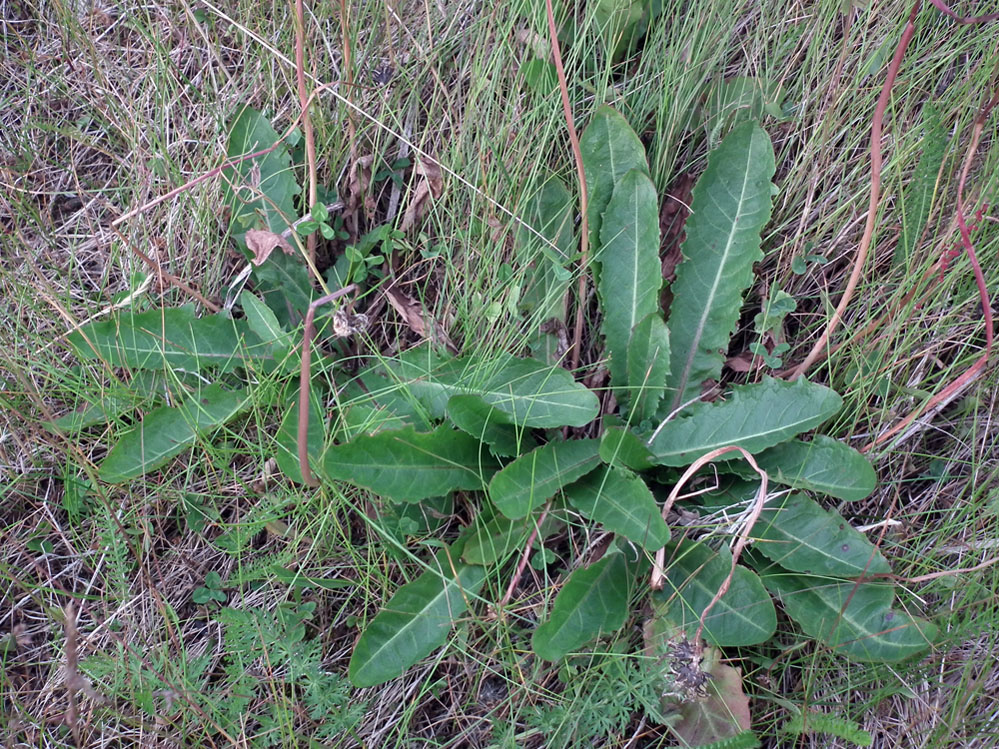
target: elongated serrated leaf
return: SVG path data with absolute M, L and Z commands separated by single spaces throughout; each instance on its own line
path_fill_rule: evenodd
M 429 433 L 417 432 L 411 427 L 395 431 L 383 431 L 371 436 L 362 435 L 345 444 L 329 447 L 323 460 L 324 473 L 329 479 L 340 480 L 365 488 L 392 500 L 414 502 L 430 497 L 440 496 L 455 490 L 475 490 L 484 488 L 484 482 L 497 466 L 491 457 L 473 437 L 444 425 Z
M 620 629 L 627 617 L 629 600 L 634 581 L 634 570 L 622 552 L 612 552 L 594 564 L 574 571 L 556 597 L 549 619 L 537 628 L 532 637 L 532 647 L 539 657 L 552 661 L 559 659 L 600 635 Z
M 295 220 L 294 198 L 300 192 L 287 148 L 282 144 L 268 153 L 240 162 L 226 172 L 230 179 L 224 180 L 224 200 L 231 208 L 232 233 L 245 249 L 242 237 L 249 228 L 265 228 L 279 234 Z M 269 148 L 279 142 L 279 136 L 267 119 L 254 109 L 247 107 L 240 112 L 231 125 L 229 135 L 228 156 L 233 159 Z M 264 217 L 265 227 L 259 227 L 259 217 Z
M 127 312 L 112 320 L 91 323 L 70 334 L 67 339 L 82 360 L 102 360 L 113 367 L 148 369 L 176 368 L 194 372 L 213 367 L 224 373 L 240 366 L 249 354 L 248 346 L 258 343 L 256 336 L 249 333 L 245 321 L 238 321 L 220 314 L 195 319 L 193 305 L 134 314 Z
M 540 506 L 560 489 L 596 468 L 599 463 L 599 440 L 592 439 L 561 442 L 553 442 L 538 448 L 512 462 L 494 475 L 489 485 L 489 496 L 495 506 L 509 519 L 521 518 Z
M 752 121 L 735 128 L 709 157 L 708 166 L 693 190 L 691 214 L 686 223 L 686 238 L 682 246 L 683 258 L 677 269 L 677 276 L 672 288 L 674 298 L 669 319 L 673 397 L 665 402 L 661 415 L 700 395 L 701 384 L 708 378 L 719 378 L 726 352 L 739 315 L 744 293 L 752 282 L 754 263 L 762 259 L 760 232 L 770 218 L 772 203 L 772 178 L 775 168 L 773 148 L 767 133 Z
M 895 245 L 894 262 L 896 266 L 904 265 L 913 254 L 929 218 L 934 195 L 936 191 L 939 172 L 947 151 L 948 136 L 938 109 L 929 101 L 922 105 L 922 116 L 919 161 L 910 181 L 899 195 L 902 203 L 902 235 Z
M 892 586 L 885 583 L 842 581 L 831 581 L 827 578 L 789 574 L 773 569 L 761 575 L 764 584 L 779 597 L 784 608 L 806 633 L 840 653 L 856 660 L 868 662 L 896 662 L 923 652 L 934 642 L 938 629 L 931 623 L 891 608 L 894 596 Z
M 638 323 L 659 310 L 659 291 L 661 284 L 661 262 L 659 258 L 659 226 L 657 197 L 655 187 L 643 169 L 633 169 L 625 174 L 616 185 L 603 217 L 600 233 L 600 249 L 598 255 L 601 270 L 598 287 L 603 315 L 602 331 L 610 358 L 609 366 L 613 385 L 627 393 L 645 383 L 644 372 L 638 381 L 629 379 L 628 356 L 632 331 Z
M 648 166 L 644 148 L 639 138 L 623 116 L 609 106 L 603 105 L 596 110 L 580 138 L 580 147 L 588 195 L 588 220 L 592 246 L 597 248 L 601 229 L 602 217 L 612 197 L 616 183 L 631 169 L 640 169 L 648 173 Z
M 285 413 L 276 435 L 276 443 L 274 457 L 281 471 L 292 481 L 302 483 L 302 478 L 298 450 L 299 404 L 298 388 L 290 389 Z M 310 399 L 311 405 L 307 439 L 307 448 L 311 467 L 315 464 L 322 454 L 326 437 L 325 421 L 319 395 L 316 389 L 310 389 Z
M 666 385 L 669 374 L 670 354 L 668 330 L 658 312 L 653 312 L 641 320 L 632 331 L 627 350 L 628 411 L 635 423 L 655 416 L 662 398 L 666 391 Z
M 660 549 L 669 541 L 670 531 L 660 513 L 660 509 L 654 497 L 642 479 L 625 469 L 605 467 L 593 472 L 566 488 L 565 493 L 572 506 L 585 517 L 600 523 L 608 530 L 621 535 L 648 550 L 652 551 Z
M 650 446 L 659 464 L 675 466 L 685 465 L 713 450 L 728 445 L 737 445 L 755 454 L 818 426 L 837 412 L 843 404 L 840 396 L 830 389 L 800 378 L 792 383 L 765 377 L 761 382 L 735 388 L 727 400 L 711 403 L 699 402 L 686 411 L 688 415 L 667 423 Z M 737 457 L 737 453 L 730 453 L 725 458 Z
M 822 435 L 817 435 L 809 442 L 794 440 L 780 444 L 756 456 L 758 463 L 774 481 L 799 489 L 805 489 L 826 494 L 847 501 L 858 501 L 870 495 L 876 487 L 877 476 L 871 464 L 864 455 L 844 443 Z
M 775 500 L 763 510 L 753 529 L 753 536 L 758 539 L 755 548 L 774 562 L 793 572 L 840 577 L 855 577 L 864 574 L 885 574 L 891 571 L 888 562 L 867 538 L 848 524 L 841 516 L 825 510 L 812 500 L 800 493 Z
M 388 392 L 397 400 L 409 397 L 423 406 L 430 418 L 443 419 L 449 397 L 462 394 L 474 394 L 509 417 L 510 422 L 521 427 L 550 428 L 564 426 L 582 426 L 590 422 L 599 413 L 599 402 L 595 394 L 573 379 L 570 373 L 560 367 L 553 367 L 531 359 L 519 359 L 504 355 L 492 360 L 472 356 L 452 359 L 431 352 L 423 346 L 407 352 L 384 369 L 366 376 L 363 380 L 375 398 L 383 401 L 382 391 Z
M 240 412 L 247 405 L 246 392 L 242 390 L 227 392 L 217 385 L 210 385 L 179 407 L 161 407 L 148 413 L 137 428 L 121 437 L 102 462 L 99 471 L 100 478 L 110 483 L 118 483 L 138 477 L 161 466 L 194 444 L 198 437 L 223 424 Z
M 656 464 L 653 456 L 646 443 L 632 431 L 624 427 L 609 427 L 605 431 L 601 441 L 599 451 L 601 459 L 609 465 L 622 466 L 637 471 L 643 471 L 652 467 Z
M 513 426 L 508 415 L 488 404 L 479 395 L 471 394 L 453 396 L 448 400 L 447 409 L 448 416 L 457 427 L 488 445 L 492 454 L 500 456 L 515 456 L 526 450 L 533 449 L 534 441 L 530 434 Z
M 724 547 L 717 551 L 702 543 L 683 541 L 669 550 L 665 589 L 652 597 L 655 615 L 664 617 L 692 640 L 699 626 L 702 614 L 731 572 L 731 553 Z M 736 566 L 728 592 L 712 607 L 705 621 L 703 636 L 710 643 L 720 646 L 741 646 L 761 643 L 769 639 L 776 630 L 776 614 L 770 595 L 756 574 L 744 566 Z
M 349 678 L 356 687 L 373 686 L 392 679 L 445 643 L 454 621 L 464 613 L 471 597 L 477 594 L 485 579 L 485 569 L 480 566 L 457 564 L 455 573 L 446 566 L 441 570 L 427 570 L 412 582 L 401 587 L 367 626 L 356 644 L 349 665 Z

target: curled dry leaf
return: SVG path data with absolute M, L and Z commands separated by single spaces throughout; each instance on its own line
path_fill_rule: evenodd
M 363 205 L 366 214 L 370 214 L 374 208 L 373 198 L 369 194 L 374 158 L 372 154 L 359 157 L 351 166 L 348 178 L 346 207 L 345 208 L 345 220 L 352 234 L 357 234 L 357 211 Z
M 385 295 L 393 308 L 411 330 L 423 339 L 431 339 L 441 342 L 453 353 L 457 353 L 457 349 L 447 335 L 440 324 L 425 314 L 421 306 L 414 300 L 399 290 L 391 288 L 386 290 Z M 429 320 L 431 331 L 428 335 L 427 324 Z
M 419 160 L 416 167 L 417 183 L 413 191 L 399 227 L 403 231 L 407 231 L 415 225 L 418 219 L 426 213 L 433 201 L 440 197 L 443 191 L 443 182 L 440 166 L 436 161 L 430 158 L 424 158 Z
M 253 253 L 253 257 L 250 262 L 257 266 L 263 265 L 276 247 L 280 247 L 285 253 L 290 255 L 295 253 L 294 248 L 280 235 L 268 230 L 252 229 L 247 232 L 245 238 L 248 247 Z
M 674 733 L 691 747 L 718 742 L 737 735 L 752 728 L 748 697 L 744 694 L 741 671 L 722 663 L 718 651 L 708 647 L 704 652 L 704 671 L 709 677 L 704 686 L 707 695 L 702 699 L 683 702 L 679 708 L 681 719 L 671 727 Z
M 351 313 L 343 309 L 339 309 L 334 313 L 332 322 L 334 335 L 338 337 L 348 337 L 355 334 L 363 332 L 369 327 L 369 319 L 367 315 L 363 313 Z

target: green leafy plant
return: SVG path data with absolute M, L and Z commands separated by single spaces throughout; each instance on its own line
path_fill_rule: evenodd
M 737 712 L 739 675 L 721 663 L 717 648 L 765 643 L 776 631 L 775 599 L 808 636 L 845 656 L 864 661 L 896 661 L 923 651 L 936 635 L 933 625 L 895 608 L 888 561 L 872 543 L 808 494 L 854 502 L 874 490 L 876 474 L 861 453 L 827 436 L 804 438 L 836 414 L 843 401 L 829 388 L 802 378 L 789 383 L 769 377 L 731 388 L 721 385 L 723 363 L 753 276 L 773 198 L 774 153 L 769 137 L 752 118 L 737 123 L 714 150 L 696 186 L 667 319 L 660 308 L 658 200 L 640 139 L 620 114 L 606 105 L 595 110 L 581 139 L 604 349 L 618 411 L 605 414 L 599 437 L 576 437 L 600 415 L 600 400 L 556 363 L 558 352 L 541 336 L 531 343 L 539 358 L 454 356 L 424 344 L 361 369 L 348 386 L 365 395 L 333 425 L 325 426 L 315 394 L 292 387 L 270 399 L 285 410 L 275 447 L 279 466 L 295 482 L 304 476 L 297 460 L 306 460 L 321 480 L 348 482 L 398 507 L 436 506 L 454 492 L 472 493 L 475 515 L 456 539 L 443 543 L 416 578 L 402 585 L 365 626 L 353 652 L 348 675 L 355 686 L 371 686 L 391 679 L 444 644 L 452 627 L 471 609 L 482 608 L 486 581 L 516 574 L 521 550 L 551 542 L 572 521 L 611 532 L 613 543 L 568 570 L 530 640 L 537 657 L 556 662 L 626 624 L 642 591 L 647 599 L 646 668 L 671 675 L 665 689 L 693 735 L 720 740 L 739 736 L 749 725 L 717 716 Z M 304 384 L 315 371 L 291 346 L 294 314 L 311 310 L 313 291 L 286 262 L 282 275 L 257 275 L 261 298 L 244 291 L 242 320 L 224 313 L 196 319 L 190 308 L 131 314 L 86 326 L 69 339 L 81 357 L 118 367 L 203 373 L 183 386 L 184 396 L 149 411 L 134 431 L 119 438 L 100 466 L 101 479 L 118 483 L 155 469 L 245 410 L 249 401 L 268 402 L 245 374 L 302 362 Z M 550 179 L 530 207 L 558 252 L 542 256 L 534 287 L 524 291 L 532 315 L 564 312 L 550 303 L 566 290 L 571 228 L 567 189 Z M 275 232 L 288 228 L 286 190 L 277 168 L 260 168 L 259 188 L 269 200 L 244 204 L 233 212 L 233 226 L 248 227 L 251 213 Z M 674 539 L 666 519 L 680 488 L 709 461 L 719 478 L 716 488 L 684 506 L 700 517 L 701 535 Z M 366 279 L 374 248 L 397 237 L 384 227 L 360 242 L 337 286 Z M 276 137 L 252 117 L 234 132 L 246 142 L 251 132 Z M 708 695 L 700 714 L 683 707 L 703 691 Z M 773 329 L 776 313 L 767 312 L 757 324 L 758 333 Z M 298 397 L 311 416 L 299 421 Z M 767 307 L 789 310 L 781 296 Z M 675 663 L 689 649 L 691 655 L 680 669 Z M 786 488 L 768 494 L 769 481 Z

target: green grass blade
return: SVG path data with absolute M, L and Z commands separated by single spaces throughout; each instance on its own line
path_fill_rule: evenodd
M 672 287 L 674 297 L 669 320 L 674 397 L 665 403 L 664 413 L 700 395 L 701 383 L 710 378 L 718 378 L 738 317 L 744 294 L 752 283 L 754 263 L 762 259 L 760 232 L 770 218 L 775 164 L 773 148 L 768 135 L 756 123 L 748 122 L 735 128 L 709 157 L 708 166 L 694 188 L 691 215 L 686 224 L 686 239 L 682 245 L 683 259 L 677 269 L 677 277 Z
M 609 366 L 613 385 L 628 394 L 645 384 L 644 367 L 639 367 L 635 382 L 631 379 L 628 361 L 633 330 L 640 321 L 658 311 L 661 282 L 661 263 L 659 257 L 658 205 L 655 187 L 644 170 L 634 169 L 625 174 L 616 186 L 603 217 L 600 239 L 601 246 L 598 255 L 601 270 L 598 285 L 603 315 L 602 329 L 606 348 L 610 356 Z
M 476 595 L 485 580 L 486 570 L 480 566 L 457 564 L 456 573 L 427 570 L 412 582 L 401 587 L 368 625 L 357 642 L 349 664 L 349 678 L 356 687 L 365 687 L 377 685 L 396 677 L 412 665 L 444 644 L 454 621 L 467 610 L 469 597 Z

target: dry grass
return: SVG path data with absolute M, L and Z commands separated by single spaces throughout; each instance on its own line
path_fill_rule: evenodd
M 483 617 L 466 620 L 449 648 L 384 687 L 338 696 L 331 676 L 327 713 L 310 715 L 290 673 L 309 664 L 285 657 L 262 616 L 316 604 L 295 649 L 314 641 L 323 673 L 343 674 L 358 627 L 414 567 L 365 520 L 366 499 L 327 488 L 306 496 L 280 482 L 262 483 L 278 416 L 262 408 L 210 445 L 133 485 L 113 489 L 94 480 L 94 466 L 130 419 L 127 414 L 81 436 L 53 433 L 43 423 L 95 398 L 123 398 L 143 409 L 142 386 L 128 373 L 81 369 L 60 342 L 65 332 L 139 289 L 137 301 L 155 309 L 197 300 L 186 286 L 218 304 L 242 262 L 229 247 L 219 181 L 206 182 L 113 231 L 110 221 L 217 165 L 225 153 L 226 124 L 241 104 L 263 109 L 281 128 L 297 116 L 289 5 L 0 2 L 0 184 L 0 528 L 0 696 L 0 731 L 8 747 L 285 745 L 378 746 L 551 746 L 561 734 L 538 727 L 603 708 L 523 653 L 544 579 L 527 581 L 509 627 Z M 353 158 L 374 153 L 386 162 L 427 152 L 452 171 L 445 194 L 409 242 L 416 251 L 441 242 L 450 255 L 401 269 L 422 301 L 464 349 L 523 347 L 523 321 L 484 319 L 482 310 L 524 279 L 525 268 L 505 277 L 518 199 L 550 169 L 573 181 L 558 97 L 526 93 L 517 67 L 531 45 L 545 44 L 538 9 L 520 14 L 518 4 L 348 2 L 349 69 L 345 67 L 339 3 L 317 5 L 307 20 L 313 81 L 344 83 L 314 109 L 321 183 L 343 186 Z M 786 331 L 794 363 L 806 353 L 839 295 L 862 229 L 869 176 L 867 129 L 886 60 L 908 9 L 900 2 L 842 14 L 838 3 L 745 4 L 717 1 L 653 29 L 645 55 L 620 76 L 591 60 L 596 32 L 587 25 L 567 54 L 580 120 L 604 93 L 646 129 L 653 176 L 663 195 L 678 175 L 699 172 L 706 149 L 698 106 L 707 80 L 758 74 L 784 82 L 790 118 L 768 124 L 777 149 L 779 194 L 752 305 L 778 285 L 800 301 Z M 994 29 L 959 29 L 927 9 L 897 85 L 885 140 L 886 184 L 873 260 L 837 339 L 846 343 L 815 371 L 848 400 L 834 433 L 865 445 L 960 374 L 982 351 L 981 313 L 966 264 L 959 262 L 914 301 L 905 295 L 951 244 L 956 182 L 975 110 L 994 81 Z M 881 747 L 986 747 L 999 745 L 998 568 L 906 586 L 904 604 L 940 623 L 943 639 L 923 661 L 893 667 L 856 665 L 804 643 L 786 620 L 775 644 L 734 653 L 746 676 L 757 726 L 769 746 L 848 746 L 825 734 L 791 738 L 777 731 L 797 708 L 834 713 L 859 722 Z M 891 522 L 871 532 L 903 578 L 972 566 L 999 554 L 999 453 L 994 371 L 904 438 L 872 453 L 882 484 L 871 498 L 841 510 L 857 526 Z M 927 231 L 903 268 L 892 264 L 902 198 L 922 150 L 918 127 L 928 99 L 940 108 L 948 141 Z M 968 207 L 996 202 L 999 168 L 994 117 L 988 122 L 969 185 Z M 211 571 L 220 573 L 228 606 L 258 617 L 240 629 L 191 599 Z M 399 218 L 407 194 L 388 180 L 374 194 L 358 230 Z M 666 746 L 665 733 L 636 713 L 624 732 L 592 742 L 604 746 Z M 991 289 L 999 279 L 999 235 L 993 209 L 975 236 Z M 317 578 L 351 581 L 347 588 L 298 590 L 274 579 L 277 561 Z M 252 649 L 254 625 L 264 654 L 247 667 L 248 681 L 226 681 L 237 647 Z M 816 252 L 828 261 L 795 275 L 791 259 Z M 386 316 L 378 341 L 397 346 L 401 328 Z M 259 688 L 241 704 L 225 685 Z M 580 668 L 575 678 L 588 685 L 598 669 Z M 446 521 L 455 527 L 468 517 L 460 506 Z M 886 313 L 875 331 L 855 335 Z M 227 709 L 248 717 L 227 723 Z

